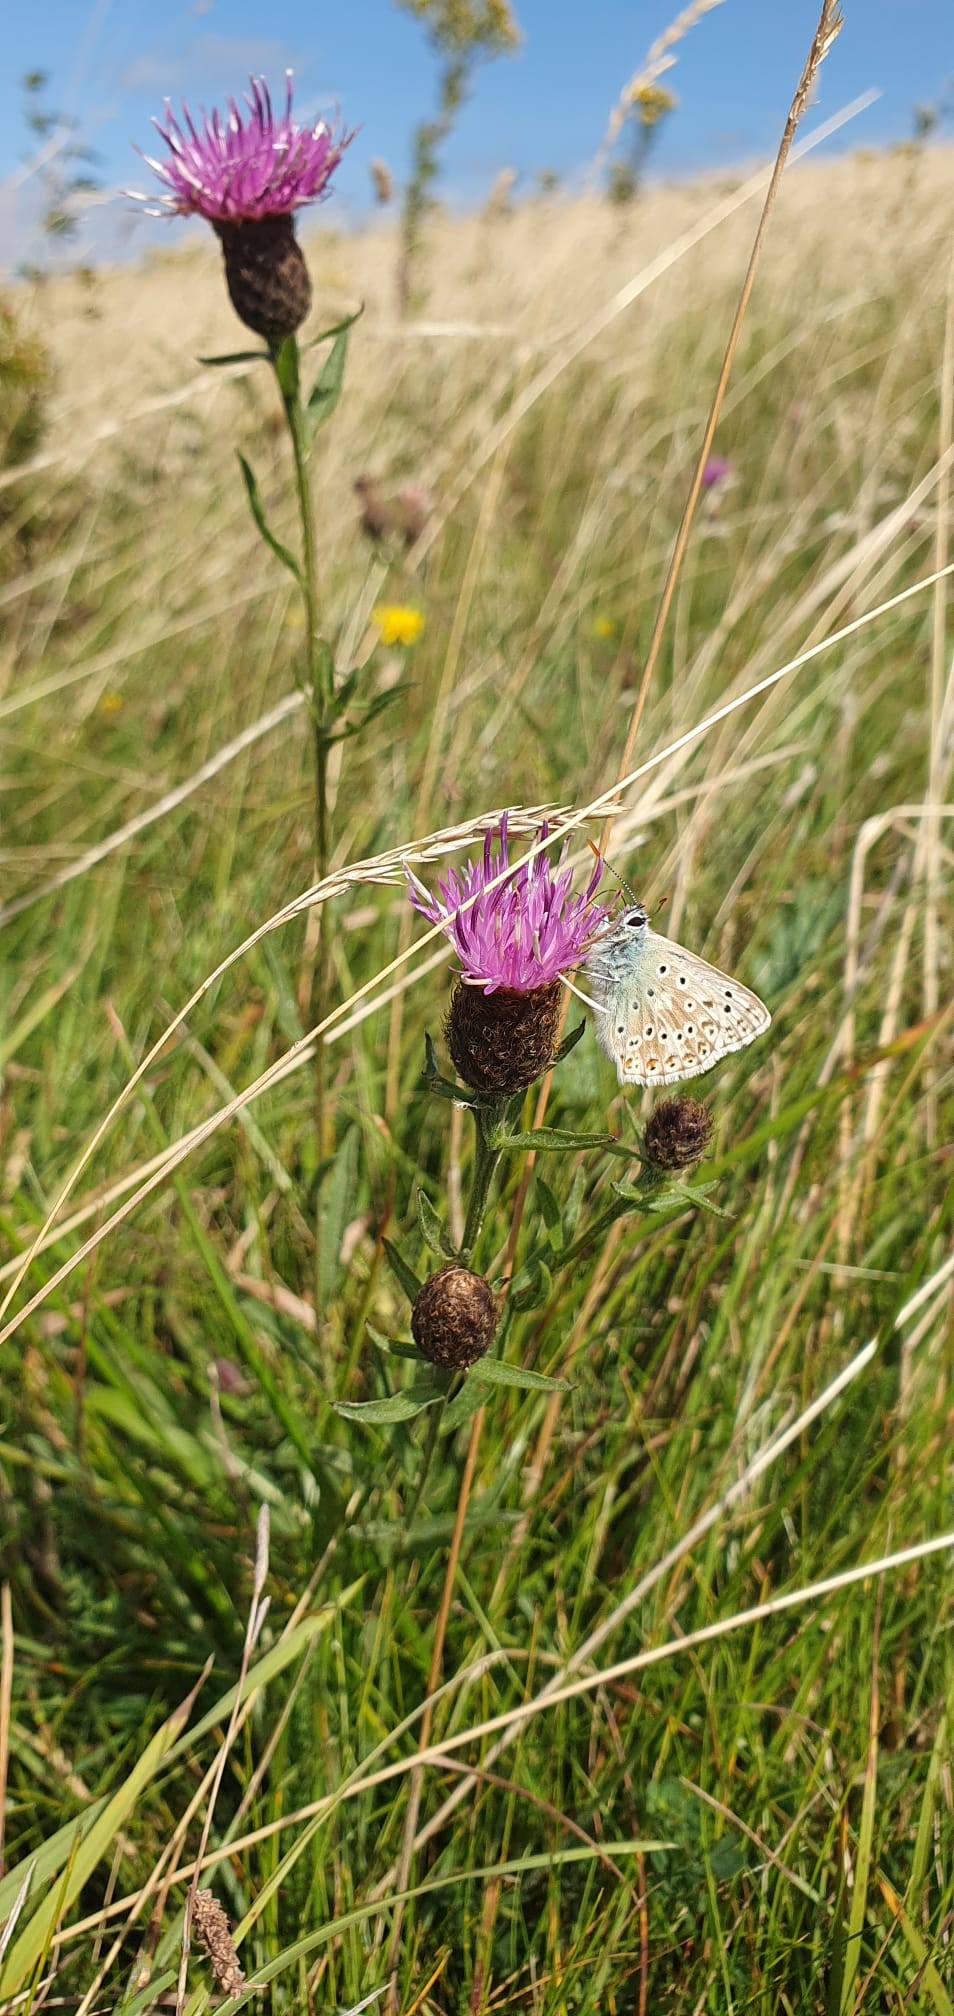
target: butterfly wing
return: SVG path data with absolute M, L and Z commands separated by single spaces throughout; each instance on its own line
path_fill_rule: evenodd
M 595 1022 L 598 1039 L 616 1064 L 621 1083 L 670 1085 L 710 1070 L 722 1057 L 742 1048 L 767 1029 L 772 1018 L 760 999 L 748 988 L 704 960 L 646 927 L 616 953 L 590 967 L 603 1006 Z

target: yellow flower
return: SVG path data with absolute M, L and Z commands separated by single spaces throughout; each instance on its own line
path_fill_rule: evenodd
M 409 606 L 396 604 L 376 606 L 372 612 L 372 619 L 379 631 L 381 642 L 386 645 L 412 645 L 418 638 L 424 626 L 424 617 L 422 612 Z
M 123 703 L 123 697 L 120 692 L 113 690 L 107 690 L 101 697 L 99 703 L 99 712 L 107 714 L 114 714 L 121 710 Z
M 598 616 L 593 619 L 592 630 L 593 637 L 600 640 L 610 639 L 615 635 L 616 627 L 613 621 L 606 616 Z
M 630 102 L 636 109 L 638 119 L 643 126 L 654 126 L 669 112 L 675 108 L 677 101 L 674 95 L 665 88 L 651 83 L 645 83 L 630 92 Z

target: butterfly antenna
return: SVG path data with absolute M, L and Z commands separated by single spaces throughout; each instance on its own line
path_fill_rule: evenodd
M 592 840 L 587 837 L 587 844 L 606 869 L 612 874 L 629 899 L 632 906 L 637 907 L 637 900 L 632 890 L 598 848 Z

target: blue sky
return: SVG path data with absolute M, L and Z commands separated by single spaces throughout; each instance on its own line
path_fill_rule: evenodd
M 17 4 L 6 15 L 0 97 L 0 262 L 10 265 L 27 255 L 36 180 L 22 176 L 27 145 L 19 80 L 28 68 L 47 69 L 50 103 L 79 117 L 85 136 L 101 155 L 100 175 L 111 187 L 142 185 L 144 173 L 129 144 L 150 145 L 150 118 L 166 96 L 211 105 L 241 91 L 251 69 L 280 86 L 285 67 L 293 67 L 303 114 L 340 106 L 343 118 L 361 128 L 339 175 L 335 207 L 339 222 L 360 217 L 369 205 L 369 160 L 381 155 L 400 178 L 407 163 L 410 130 L 433 104 L 434 67 L 421 26 L 387 0 L 168 0 L 42 0 L 36 12 Z M 520 53 L 484 68 L 445 156 L 444 194 L 455 203 L 480 202 L 502 165 L 516 168 L 526 189 L 544 167 L 579 178 L 598 147 L 611 106 L 650 45 L 679 8 L 676 0 L 514 0 L 524 38 Z M 677 47 L 678 62 L 665 81 L 680 98 L 654 157 L 655 174 L 680 174 L 750 161 L 773 152 L 817 16 L 819 0 L 724 0 Z M 830 144 L 869 147 L 910 135 L 914 104 L 937 101 L 954 74 L 954 0 L 845 0 L 846 25 L 822 72 L 815 118 L 826 117 L 868 87 L 880 87 L 882 98 Z M 129 229 L 128 205 L 96 210 L 90 224 L 98 249 L 117 249 Z M 145 224 L 132 232 L 131 250 L 171 227 Z

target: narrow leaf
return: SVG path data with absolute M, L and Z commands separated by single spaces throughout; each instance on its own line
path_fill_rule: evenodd
M 100 1860 L 112 1851 L 116 1836 L 123 1828 L 187 1720 L 198 1690 L 196 1686 L 146 1746 L 117 1791 L 84 1832 L 82 1817 L 77 1823 L 75 1833 L 76 1848 L 62 1882 L 52 1883 L 6 1956 L 0 1979 L 0 1996 L 12 1996 L 23 1986 L 47 1947 L 56 1926 L 90 1878 Z
M 551 1271 L 539 1257 L 519 1273 L 512 1285 L 508 1297 L 508 1307 L 518 1310 L 525 1310 L 540 1306 L 548 1299 L 551 1288 Z
M 297 561 L 292 553 L 271 531 L 267 523 L 264 508 L 254 473 L 245 457 L 239 453 L 239 459 L 253 517 L 260 534 L 285 567 L 290 571 L 298 583 L 303 589 L 303 578 Z
M 527 1390 L 551 1392 L 564 1392 L 569 1390 L 569 1382 L 563 1379 L 554 1378 L 492 1358 L 486 1358 L 479 1361 L 471 1368 L 470 1378 L 491 1385 L 513 1387 Z
M 887 1880 L 879 1876 L 878 1883 L 885 1902 L 900 1926 L 914 1964 L 919 1971 L 924 1992 L 936 2016 L 954 2016 L 954 2004 L 948 1994 L 931 1954 L 931 1949 L 906 1910 L 900 1897 Z
M 583 1036 L 587 1027 L 585 1019 L 564 1037 L 553 1057 L 551 1068 L 564 1060 L 576 1046 Z
M 367 1322 L 366 1330 L 371 1340 L 379 1350 L 390 1356 L 395 1356 L 420 1362 L 420 1354 L 415 1346 L 389 1337 Z
M 346 317 L 336 324 L 318 333 L 305 344 L 300 347 L 304 350 L 311 350 L 323 343 L 333 339 L 343 332 L 350 330 L 361 317 L 364 311 L 364 303 L 351 315 Z
M 382 1242 L 385 1254 L 392 1271 L 408 1298 L 413 1303 L 419 1292 L 422 1284 L 416 1275 L 392 1242 L 385 1238 Z
M 711 1184 L 702 1185 L 676 1184 L 659 1193 L 645 1195 L 640 1201 L 647 1210 L 654 1211 L 681 1210 L 691 1206 L 701 1207 L 718 1218 L 730 1220 L 733 1214 L 714 1203 L 708 1193 L 715 1186 Z
M 374 1425 L 393 1423 L 412 1418 L 442 1397 L 439 1389 L 424 1391 L 420 1390 L 397 1393 L 387 1398 L 365 1402 L 334 1402 L 335 1411 L 347 1419 Z
M 281 393 L 286 405 L 293 405 L 299 398 L 300 384 L 299 351 L 295 335 L 291 334 L 283 340 L 273 358 L 276 375 Z
M 333 413 L 340 399 L 347 353 L 350 325 L 345 325 L 335 336 L 331 349 L 318 374 L 308 400 L 305 417 L 306 434 L 309 444 L 313 441 L 316 431 Z
M 455 1258 L 455 1250 L 449 1239 L 442 1220 L 422 1187 L 417 1190 L 418 1220 L 423 1239 L 430 1250 L 443 1258 Z
M 469 1093 L 465 1088 L 444 1077 L 439 1069 L 434 1043 L 429 1034 L 425 1034 L 425 1065 L 421 1080 L 422 1086 L 434 1095 L 461 1106 L 474 1106 L 478 1104 L 478 1097 Z
M 441 1419 L 440 1427 L 443 1434 L 452 1433 L 467 1423 L 486 1401 L 486 1393 L 481 1384 L 468 1377 L 460 1389 L 447 1404 Z
M 618 1141 L 617 1137 L 606 1134 L 591 1134 L 553 1128 L 545 1126 L 507 1135 L 496 1134 L 492 1145 L 501 1150 L 532 1149 L 544 1152 L 555 1152 L 589 1148 L 608 1148 L 617 1152 L 628 1154 Z
M 538 1172 L 535 1181 L 535 1193 L 553 1250 L 559 1252 L 564 1244 L 561 1207 L 554 1193 Z
M 198 357 L 197 362 L 206 367 L 220 367 L 255 361 L 272 362 L 271 355 L 267 350 L 245 350 L 237 352 Z

